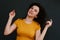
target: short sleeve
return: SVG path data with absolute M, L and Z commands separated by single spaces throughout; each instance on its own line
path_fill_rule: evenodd
M 41 30 L 41 28 L 40 24 L 38 24 L 36 30 Z
M 14 24 L 17 26 L 19 22 L 19 19 L 18 19 L 14 21 Z

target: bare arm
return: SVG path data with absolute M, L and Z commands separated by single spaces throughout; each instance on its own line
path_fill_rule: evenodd
M 40 35 L 38 39 L 39 40 L 43 40 L 47 31 L 48 27 L 45 27 L 43 31 Z
M 37 39 L 35 40 L 43 40 L 48 29 L 52 24 L 52 19 L 51 21 L 47 21 L 48 24 L 47 24 L 42 32 L 42 33 L 38 30 L 36 31 L 39 31 L 35 34 L 40 36 L 36 36 Z M 39 33 L 40 33 L 40 34 L 39 35 Z
M 41 31 L 39 30 L 36 31 L 36 36 L 35 40 L 39 40 L 38 39 L 41 34 Z
M 14 10 L 9 13 L 9 18 L 7 23 L 5 27 L 4 34 L 4 35 L 8 35 L 12 33 L 16 28 L 16 25 L 14 24 L 11 25 L 13 19 L 15 15 L 15 14 Z

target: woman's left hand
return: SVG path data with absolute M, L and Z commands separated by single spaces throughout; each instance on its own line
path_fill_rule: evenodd
M 50 26 L 51 28 L 52 23 L 53 23 L 51 18 L 50 21 L 47 21 L 45 26 L 49 28 Z

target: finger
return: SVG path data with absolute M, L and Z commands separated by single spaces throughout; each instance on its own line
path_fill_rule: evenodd
M 49 23 L 49 21 L 47 21 L 46 24 L 47 26 Z
M 53 22 L 51 18 L 50 20 L 52 22 Z
M 14 10 L 13 10 L 9 13 L 14 13 L 16 11 Z
M 52 21 L 52 19 L 49 20 Z
M 10 12 L 15 13 L 15 9 Z
M 14 9 L 9 12 L 15 12 L 15 9 Z
M 12 10 L 15 11 L 15 9 Z
M 14 15 L 14 13 L 10 14 L 13 15 Z

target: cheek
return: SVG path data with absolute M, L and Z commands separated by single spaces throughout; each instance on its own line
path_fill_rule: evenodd
M 33 10 L 31 9 L 27 10 L 29 11 Z
M 38 12 L 33 13 L 36 15 L 38 15 Z
M 31 11 L 31 9 L 29 9 L 28 12 L 29 14 Z

